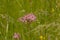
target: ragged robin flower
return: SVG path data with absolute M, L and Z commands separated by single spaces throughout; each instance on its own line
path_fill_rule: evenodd
M 14 33 L 13 36 L 14 39 L 19 39 L 20 37 L 19 33 Z
M 36 16 L 32 13 L 31 13 L 29 14 L 28 14 L 22 17 L 18 18 L 19 21 L 26 22 L 31 22 L 35 20 L 36 20 Z

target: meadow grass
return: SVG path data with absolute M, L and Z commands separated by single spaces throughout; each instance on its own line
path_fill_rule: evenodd
M 60 1 L 58 0 L 0 0 L 0 40 L 17 40 L 13 38 L 13 34 L 16 32 L 20 34 L 21 38 L 20 36 L 19 40 L 60 40 Z M 32 22 L 31 24 L 27 24 L 22 22 L 19 22 L 18 19 L 19 17 L 23 17 L 25 15 L 30 13 L 34 13 L 32 14 L 36 15 L 36 21 Z

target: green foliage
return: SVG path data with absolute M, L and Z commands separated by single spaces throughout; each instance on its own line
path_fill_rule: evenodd
M 59 6 L 60 2 L 59 0 L 0 0 L 0 40 L 14 40 L 13 35 L 15 32 L 19 32 L 21 36 L 20 40 L 40 40 L 40 37 L 41 35 L 45 37 L 45 40 L 57 40 L 55 39 L 60 40 L 60 4 Z M 18 18 L 30 13 L 31 13 L 31 12 L 35 14 L 37 18 L 36 21 L 35 21 L 30 24 L 23 23 L 18 21 Z

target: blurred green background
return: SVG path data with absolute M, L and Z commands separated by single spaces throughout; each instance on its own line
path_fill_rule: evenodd
M 16 32 L 20 33 L 21 37 L 19 40 L 40 40 L 42 39 L 40 39 L 40 36 L 43 36 L 43 39 L 42 40 L 55 40 L 60 40 L 60 0 L 0 0 L 0 40 L 16 40 L 13 38 L 13 34 Z M 34 16 L 35 14 L 37 18 L 35 22 L 33 22 L 29 25 L 30 24 L 27 24 L 17 21 L 18 18 L 30 13 L 32 13 L 30 12 L 34 13 Z M 29 29 L 30 27 L 30 31 Z M 45 39 L 44 38 L 45 36 Z

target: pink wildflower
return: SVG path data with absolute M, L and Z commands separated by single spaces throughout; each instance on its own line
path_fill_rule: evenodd
M 20 20 L 18 21 L 27 22 L 25 17 L 22 17 L 18 19 Z
M 14 33 L 13 38 L 17 39 L 21 38 L 20 37 L 19 33 Z
M 28 14 L 26 15 L 21 18 L 19 18 L 19 21 L 26 22 L 30 22 L 35 20 L 36 18 L 37 17 L 33 14 Z
M 27 16 L 27 20 L 31 19 L 29 20 L 34 21 L 36 19 L 35 15 L 31 14 L 27 14 L 29 15 L 25 15 Z

